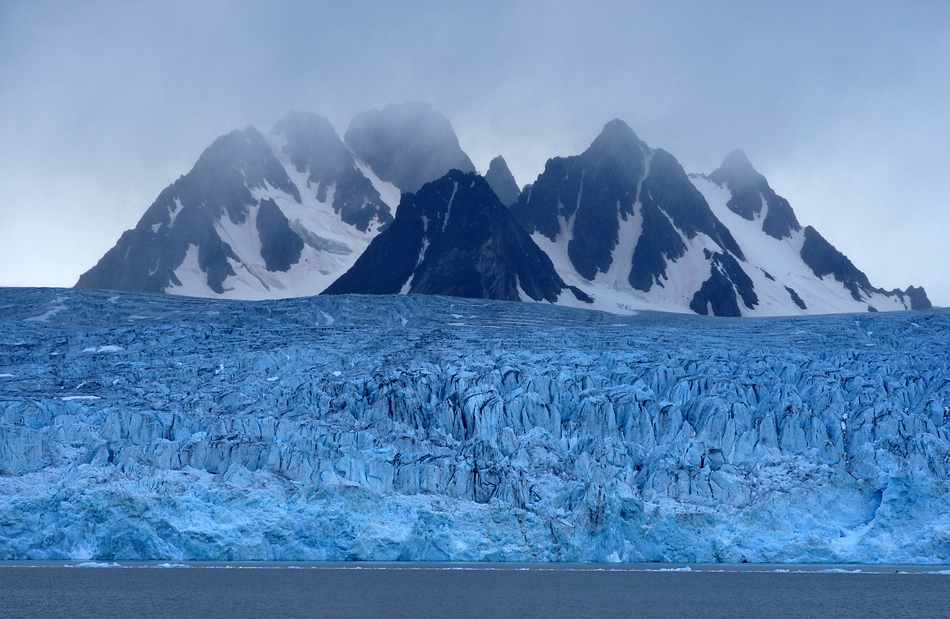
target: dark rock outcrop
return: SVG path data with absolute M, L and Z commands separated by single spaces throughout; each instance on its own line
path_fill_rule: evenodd
M 504 300 L 521 300 L 521 291 L 533 300 L 554 302 L 567 287 L 549 259 L 520 227 L 485 180 L 476 174 L 453 170 L 442 178 L 424 185 L 418 192 L 404 194 L 393 224 L 375 238 L 353 267 L 328 287 L 324 294 L 392 294 L 402 292 Z M 576 288 L 573 293 L 578 299 L 590 300 Z
M 288 157 L 298 173 L 307 173 L 307 188 L 315 193 L 317 200 L 325 202 L 329 188 L 334 188 L 332 208 L 345 223 L 365 232 L 375 219 L 381 229 L 392 221 L 393 216 L 389 207 L 382 199 L 370 180 L 359 170 L 352 155 L 327 119 L 310 113 L 291 112 L 275 125 L 271 133 L 285 141 L 281 151 Z
M 733 256 L 727 253 L 712 253 L 706 252 L 707 258 L 711 263 L 711 275 L 694 295 L 689 306 L 694 312 L 704 315 L 711 313 L 718 316 L 742 316 L 738 303 L 739 299 L 747 309 L 754 309 L 759 302 L 752 281 Z
M 490 162 L 488 170 L 485 175 L 484 178 L 495 192 L 501 202 L 506 206 L 510 206 L 518 200 L 521 192 L 505 160 L 499 155 Z

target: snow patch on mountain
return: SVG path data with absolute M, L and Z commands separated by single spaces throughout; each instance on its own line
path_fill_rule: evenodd
M 732 196 L 727 187 L 718 185 L 702 175 L 691 175 L 690 180 L 703 195 L 713 212 L 732 232 L 743 252 L 750 268 L 744 269 L 753 281 L 759 304 L 749 315 L 767 316 L 772 315 L 847 313 L 868 311 L 869 304 L 879 311 L 900 311 L 908 309 L 899 298 L 873 294 L 865 301 L 857 301 L 845 286 L 829 275 L 820 278 L 802 261 L 801 252 L 804 241 L 804 230 L 790 231 L 787 238 L 777 239 L 762 232 L 763 222 L 768 214 L 768 205 L 763 202 L 761 211 L 755 214 L 752 219 L 746 219 L 726 206 Z M 794 303 L 786 287 L 794 290 L 807 309 L 801 308 Z
M 298 192 L 299 198 L 267 183 L 250 191 L 257 204 L 249 206 L 247 221 L 238 224 L 225 217 L 214 222 L 215 229 L 239 259 L 230 261 L 235 274 L 225 280 L 223 293 L 219 294 L 209 289 L 203 279 L 196 255 L 189 250 L 185 260 L 175 273 L 181 284 L 168 286 L 164 292 L 186 296 L 255 300 L 318 295 L 341 274 L 350 268 L 380 230 L 380 220 L 374 219 L 365 231 L 343 222 L 333 207 L 337 187 L 333 183 L 324 188 L 324 198 L 320 199 L 316 189 L 309 180 L 310 170 L 298 171 L 284 151 L 285 136 L 270 134 L 267 141 Z M 290 228 L 303 242 L 304 246 L 297 262 L 283 273 L 269 269 L 262 254 L 262 244 L 257 226 L 247 224 L 254 221 L 264 200 L 272 200 L 289 222 Z M 380 180 L 369 167 L 354 157 L 354 164 L 362 174 L 368 178 L 383 200 L 395 214 L 401 192 L 391 184 Z

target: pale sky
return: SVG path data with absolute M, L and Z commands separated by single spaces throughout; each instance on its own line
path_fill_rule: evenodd
M 950 306 L 950 133 L 950 2 L 811 1 L 441 2 L 58 2 L 0 0 L 0 286 L 72 286 L 135 223 L 163 189 L 186 172 L 217 136 L 252 125 L 265 132 L 291 108 L 327 116 L 341 135 L 357 112 L 410 100 L 427 100 L 450 119 L 465 150 L 482 173 L 496 154 L 505 156 L 520 186 L 535 180 L 548 158 L 582 153 L 609 119 L 622 118 L 648 145 L 669 150 L 689 172 L 710 173 L 733 148 L 741 148 L 778 193 L 789 200 L 801 223 L 813 225 L 881 288 L 924 285 L 935 305 Z

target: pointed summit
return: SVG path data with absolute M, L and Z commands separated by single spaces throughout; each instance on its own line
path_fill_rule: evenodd
M 721 171 L 728 174 L 751 175 L 757 174 L 745 153 L 740 149 L 737 148 L 728 154 L 723 161 L 719 169 Z
M 323 177 L 337 174 L 341 168 L 352 162 L 352 158 L 328 119 L 312 113 L 292 111 L 277 122 L 271 131 L 271 135 L 284 139 L 280 151 L 288 157 L 298 173 L 310 172 L 310 181 L 318 184 Z
M 751 221 L 762 213 L 763 207 L 767 207 L 762 227 L 765 233 L 779 240 L 790 237 L 792 232 L 800 231 L 801 227 L 788 201 L 774 192 L 763 175 L 757 172 L 741 150 L 737 149 L 726 156 L 721 166 L 709 175 L 708 179 L 721 186 L 725 185 L 733 195 L 726 205 L 730 210 L 744 218 Z
M 642 143 L 628 124 L 619 118 L 615 118 L 607 123 L 605 125 L 595 142 L 600 139 L 631 140 L 641 144 Z
M 585 285 L 645 295 L 655 288 L 665 288 L 673 273 L 669 268 L 690 252 L 693 263 L 705 262 L 704 249 L 716 248 L 724 261 L 743 260 L 743 253 L 730 233 L 713 214 L 676 159 L 666 151 L 651 149 L 620 119 L 608 123 L 586 151 L 578 156 L 551 159 L 530 190 L 524 192 L 511 210 L 536 241 L 556 256 L 555 264 L 570 264 L 569 276 Z M 746 295 L 749 304 L 754 305 L 751 295 Z M 736 273 L 742 270 L 737 265 L 731 272 Z M 683 305 L 689 304 L 689 298 L 683 298 Z
M 649 148 L 623 120 L 615 119 L 608 122 L 586 152 L 595 153 L 609 157 L 622 157 L 641 153 L 649 152 Z
M 392 225 L 375 238 L 353 267 L 326 289 L 323 294 L 393 294 L 397 293 L 430 294 L 515 301 L 530 298 L 536 301 L 555 302 L 568 287 L 557 273 L 550 259 L 530 238 L 500 201 L 482 176 L 453 170 L 445 176 L 425 185 L 417 192 L 404 194 Z M 591 301 L 580 290 L 569 288 L 578 300 Z
M 345 143 L 383 180 L 391 182 L 402 191 L 417 191 L 424 184 L 441 177 L 453 168 L 466 172 L 474 172 L 475 168 L 468 156 L 461 150 L 457 137 L 448 119 L 427 103 L 419 102 L 388 105 L 382 110 L 372 110 L 361 113 L 353 118 L 344 136 Z
M 588 149 L 576 156 L 551 158 L 530 190 L 523 192 L 511 211 L 529 234 L 538 234 L 553 242 L 557 242 L 558 235 L 566 235 L 566 258 L 584 279 L 593 280 L 598 273 L 607 273 L 613 262 L 613 251 L 619 240 L 620 222 L 633 215 L 640 184 L 646 173 L 648 159 L 652 152 L 622 120 L 613 120 L 607 124 Z M 569 222 L 571 230 L 561 227 Z
M 517 201 L 521 192 L 504 158 L 500 155 L 491 160 L 487 173 L 483 176 L 503 204 L 509 207 Z

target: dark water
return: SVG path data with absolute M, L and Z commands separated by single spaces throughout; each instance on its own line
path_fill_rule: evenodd
M 885 572 L 831 573 L 812 570 L 777 572 L 775 568 L 683 571 L 660 571 L 646 567 L 536 566 L 302 566 L 298 569 L 268 566 L 193 566 L 189 568 L 160 568 L 153 566 L 118 568 L 0 565 L 0 618 L 32 618 L 193 617 L 202 619 L 252 617 L 380 617 L 403 618 L 560 617 L 571 618 L 599 617 L 808 618 L 895 618 L 950 617 L 950 574 Z

